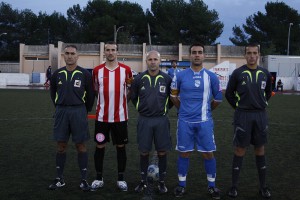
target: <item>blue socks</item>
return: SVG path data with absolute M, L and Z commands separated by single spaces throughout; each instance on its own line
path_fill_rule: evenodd
M 213 158 L 208 160 L 206 159 L 204 159 L 205 169 L 207 174 L 208 186 L 209 187 L 215 187 L 216 170 L 216 160 L 217 159 Z
M 186 178 L 189 166 L 189 158 L 184 158 L 179 156 L 178 159 L 177 164 L 178 172 L 179 186 L 184 187 L 186 187 Z

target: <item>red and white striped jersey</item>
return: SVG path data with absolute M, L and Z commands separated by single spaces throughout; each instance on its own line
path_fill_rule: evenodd
M 96 120 L 103 122 L 120 122 L 128 120 L 128 115 L 127 94 L 128 90 L 127 88 L 131 82 L 128 80 L 132 80 L 132 73 L 130 67 L 121 63 L 118 63 L 118 67 L 113 70 L 108 69 L 104 63 L 95 67 L 93 70 L 93 80 L 94 88 L 98 95 L 96 111 Z

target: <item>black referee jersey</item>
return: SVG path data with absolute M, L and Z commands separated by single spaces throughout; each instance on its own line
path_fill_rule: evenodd
M 171 108 L 173 104 L 170 100 L 170 87 L 172 79 L 169 75 L 165 73 L 160 71 L 156 76 L 152 76 L 146 71 L 136 76 L 131 87 L 131 100 L 139 113 L 144 116 L 149 117 L 158 116 L 162 116 L 167 114 L 169 108 Z
M 92 77 L 90 73 L 85 69 L 79 66 L 78 66 L 72 71 L 68 71 L 65 66 L 59 69 L 54 72 L 51 78 L 50 86 L 51 98 L 55 106 L 57 105 L 66 106 L 74 106 L 81 105 L 85 104 L 87 111 L 91 111 L 93 106 L 95 96 L 92 83 Z
M 246 64 L 234 70 L 229 80 L 226 90 L 225 96 L 231 106 L 240 110 L 251 111 L 260 110 L 264 110 L 268 104 L 267 101 L 270 99 L 272 91 L 272 86 L 271 75 L 268 70 L 258 66 L 256 69 L 249 69 Z

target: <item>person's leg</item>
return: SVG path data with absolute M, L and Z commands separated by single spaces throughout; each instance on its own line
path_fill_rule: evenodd
M 236 147 L 235 148 L 234 153 L 232 161 L 232 185 L 230 189 L 228 190 L 227 195 L 234 198 L 238 196 L 237 188 L 239 177 L 242 166 L 243 160 L 246 150 L 246 148 Z
M 57 142 L 57 146 L 56 161 L 56 168 L 57 176 L 53 182 L 49 185 L 48 189 L 51 190 L 55 190 L 61 187 L 65 186 L 65 184 L 63 176 L 64 168 L 66 160 L 66 153 L 67 143 L 65 142 Z
M 197 150 L 202 153 L 201 154 L 204 160 L 205 168 L 207 174 L 208 186 L 208 187 L 215 188 L 216 167 L 216 160 L 213 153 L 216 149 L 216 147 L 214 139 L 213 123 L 212 119 L 207 121 L 199 123 L 196 127 L 196 144 Z
M 164 181 L 166 175 L 167 161 L 167 153 L 164 151 L 159 151 L 158 154 L 158 159 L 159 175 L 159 181 Z
M 154 131 L 155 129 L 154 136 L 153 140 L 154 138 L 155 149 L 157 153 L 159 172 L 159 181 L 162 182 L 165 180 L 166 173 L 167 167 L 167 151 L 172 149 L 172 145 L 170 131 L 170 124 L 169 120 L 167 116 L 161 116 L 163 117 L 159 117 L 154 120 L 155 126 Z M 161 184 L 165 189 L 165 193 L 167 191 L 166 187 Z M 164 191 L 159 191 L 162 192 Z
M 95 149 L 94 158 L 94 164 L 96 172 L 96 179 L 92 182 L 91 187 L 91 191 L 95 191 L 99 188 L 103 187 L 104 186 L 103 175 L 103 163 L 105 151 L 105 144 L 100 145 L 98 144 L 97 144 Z
M 54 116 L 53 137 L 54 140 L 57 141 L 56 164 L 56 170 L 57 176 L 53 183 L 49 186 L 49 190 L 54 190 L 61 187 L 65 186 L 63 175 L 66 159 L 66 154 L 67 144 L 69 140 L 70 134 L 69 123 L 68 119 L 70 114 L 68 108 L 63 106 L 56 106 L 56 108 Z
M 96 180 L 102 180 L 103 178 L 103 164 L 105 152 L 105 145 L 96 145 L 96 147 L 94 155 L 94 162 L 96 173 Z
M 144 192 L 147 193 L 146 188 L 147 190 L 147 177 L 149 162 L 149 152 L 151 151 L 152 145 L 152 128 L 151 130 L 152 121 L 147 118 L 140 116 L 138 117 L 137 128 L 137 137 L 138 149 L 140 153 L 140 161 L 139 165 L 141 180 L 134 190 L 138 193 Z M 151 190 L 148 191 L 149 195 L 151 195 Z
M 56 159 L 56 163 L 57 177 L 59 178 L 63 178 L 64 167 L 65 165 L 66 159 L 66 155 L 67 143 L 65 142 L 57 142 L 57 148 Z
M 159 178 L 158 187 L 159 193 L 163 194 L 168 192 L 168 190 L 165 184 L 166 171 L 167 167 L 167 155 L 166 151 L 158 151 L 158 160 L 159 174 Z
M 96 188 L 98 187 L 102 187 L 104 183 L 103 182 L 103 165 L 105 153 L 106 145 L 106 143 L 110 141 L 109 135 L 111 128 L 110 124 L 108 123 L 97 121 L 95 121 L 94 138 L 95 143 L 96 141 L 96 146 L 94 154 L 94 162 L 96 173 L 96 180 L 95 184 L 94 184 Z M 93 183 L 92 186 L 93 188 Z
M 233 187 L 237 188 L 239 177 L 243 162 L 243 159 L 246 152 L 246 148 L 239 147 L 235 147 L 232 163 L 232 187 Z
M 116 148 L 117 154 L 118 170 L 118 181 L 124 181 L 124 174 L 126 167 L 127 158 L 125 145 L 117 145 Z
M 147 177 L 147 172 L 149 164 L 149 152 L 141 152 L 140 155 L 140 165 L 141 179 L 142 181 L 146 181 Z
M 252 131 L 253 123 L 250 123 L 255 116 L 252 116 L 252 113 L 245 112 L 237 110 L 236 110 L 234 114 L 234 136 L 233 145 L 235 146 L 234 151 L 234 156 L 233 154 L 231 173 L 232 171 L 232 185 L 227 194 L 231 197 L 235 198 L 238 194 L 237 189 L 240 173 L 242 167 L 243 161 L 246 151 L 246 149 L 250 144 L 252 136 Z
M 178 158 L 177 163 L 178 177 L 179 183 L 178 181 L 178 186 L 175 188 L 174 193 L 175 197 L 181 197 L 185 194 L 186 182 L 187 175 L 189 167 L 189 160 L 190 152 L 180 152 Z
M 116 145 L 117 157 L 117 172 L 118 170 L 117 179 L 117 186 L 119 190 L 123 191 L 127 191 L 128 189 L 127 183 L 124 179 L 124 175 L 126 168 L 127 159 L 126 148 L 125 146 L 128 142 L 128 125 L 127 121 L 123 121 L 125 122 L 110 123 L 111 129 L 111 135 L 113 143 L 113 145 Z
M 259 179 L 260 185 L 260 189 L 259 191 L 262 197 L 267 198 L 271 197 L 271 194 L 269 189 L 267 188 L 266 183 L 266 174 L 267 166 L 266 168 L 265 149 L 265 144 L 267 143 L 268 125 L 268 120 L 266 111 L 263 111 L 256 114 L 256 126 L 254 135 L 255 140 L 253 142 L 254 147 L 255 145 L 254 151 L 256 158 L 256 163 Z
M 84 180 L 88 179 L 87 178 L 87 173 L 88 159 L 88 155 L 86 147 L 84 143 L 78 143 L 75 145 L 77 150 L 78 156 L 78 163 L 81 175 L 81 179 Z
M 208 183 L 208 187 L 215 187 L 216 170 L 216 160 L 213 154 L 213 152 L 205 152 L 201 154 L 204 160 L 205 168 L 207 176 Z
M 179 185 L 179 186 L 184 187 L 186 187 L 186 179 L 189 167 L 189 160 L 190 152 L 180 152 L 179 155 L 177 162 L 178 173 Z
M 258 172 L 259 180 L 260 184 L 260 188 L 259 192 L 261 196 L 265 198 L 269 198 L 271 197 L 271 193 L 269 188 L 266 185 L 266 164 L 265 153 L 264 146 L 260 146 L 262 147 L 255 147 L 256 163 L 257 168 Z
M 94 137 L 94 141 L 96 142 L 96 146 L 94 154 L 94 163 L 96 174 L 96 179 L 92 182 L 91 187 L 91 191 L 95 191 L 99 188 L 103 187 L 104 186 L 103 175 L 103 167 L 105 152 L 106 147 L 106 143 L 110 141 L 109 134 L 110 130 L 110 126 L 109 123 L 101 122 L 96 120 L 95 122 Z
M 84 191 L 89 191 L 90 189 L 90 187 L 87 181 L 87 173 L 88 159 L 88 155 L 86 147 L 84 143 L 76 143 L 76 146 L 75 144 L 78 154 L 78 163 L 81 175 L 81 182 L 79 187 Z
M 266 186 L 266 166 L 265 155 L 264 146 L 260 146 L 262 147 L 255 147 L 255 149 L 256 163 L 259 179 L 260 184 L 260 188 L 265 188 Z
M 192 151 L 194 151 L 194 147 L 195 143 L 194 137 L 195 133 L 194 128 L 194 124 L 193 123 L 189 123 L 179 119 L 177 123 L 178 124 L 177 131 L 177 138 L 176 151 L 177 149 L 179 151 L 179 155 L 177 161 L 177 165 L 179 184 L 178 182 L 179 187 L 186 187 L 186 180 L 189 167 L 189 158 Z

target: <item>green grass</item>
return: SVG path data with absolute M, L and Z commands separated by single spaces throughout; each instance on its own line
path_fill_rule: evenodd
M 79 190 L 80 173 L 77 164 L 77 155 L 73 144 L 69 143 L 65 173 L 66 187 L 56 191 L 48 191 L 47 188 L 55 176 L 55 159 L 56 145 L 52 138 L 53 114 L 54 110 L 48 90 L 16 90 L 0 89 L 0 143 L 0 169 L 1 173 L 0 180 L 0 199 L 22 200 L 59 199 L 93 199 L 97 200 L 106 199 L 110 200 L 125 199 L 139 199 L 143 196 L 134 193 L 133 189 L 140 180 L 139 171 L 139 154 L 137 149 L 135 127 L 137 114 L 130 102 L 130 119 L 129 124 L 130 142 L 127 146 L 128 156 L 128 161 L 126 173 L 126 179 L 130 191 L 123 193 L 116 191 L 116 183 L 117 173 L 115 148 L 111 144 L 107 145 L 104 168 L 104 178 L 105 184 L 104 188 L 96 192 L 85 193 Z M 266 147 L 268 168 L 267 181 L 272 190 L 273 199 L 284 200 L 300 199 L 300 175 L 298 170 L 300 169 L 299 149 L 298 145 L 300 141 L 300 109 L 299 105 L 300 95 L 278 95 L 272 98 L 268 109 L 270 126 L 269 143 Z M 215 126 L 215 133 L 217 148 L 215 155 L 217 159 L 217 185 L 222 191 L 222 199 L 228 199 L 225 194 L 231 182 L 232 137 L 233 133 L 231 124 L 233 111 L 225 100 L 214 112 Z M 249 147 L 245 158 L 239 184 L 239 200 L 247 200 L 260 199 L 258 195 L 258 180 L 253 151 L 253 147 Z M 210 199 L 206 193 L 206 177 L 202 161 L 199 154 L 194 152 L 191 157 L 189 173 L 187 179 L 187 195 L 182 199 Z M 178 153 L 173 149 L 168 155 L 168 171 L 166 183 L 169 189 L 169 193 L 165 195 L 155 195 L 155 199 L 174 200 L 172 192 L 177 183 L 176 161 Z M 95 144 L 92 139 L 88 142 L 89 156 L 89 183 L 95 178 L 93 159 Z M 170 116 L 173 144 L 175 148 L 176 114 L 174 107 L 170 112 Z M 94 122 L 90 120 L 90 132 L 93 137 Z

